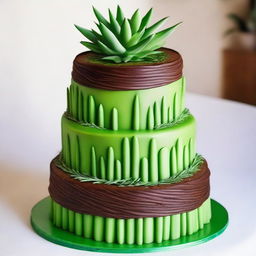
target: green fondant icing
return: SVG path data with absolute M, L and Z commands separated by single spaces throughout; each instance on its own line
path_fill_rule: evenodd
M 209 223 L 211 216 L 211 206 L 210 199 L 208 199 L 198 208 L 189 212 L 170 216 L 150 218 L 126 219 L 127 220 L 122 219 L 106 218 L 98 216 L 76 213 L 61 206 L 53 200 L 52 214 L 53 218 L 53 224 L 58 227 L 64 229 L 63 227 L 69 227 L 68 231 L 81 236 L 99 241 L 104 241 L 109 243 L 128 244 L 145 244 L 154 242 L 158 243 L 169 240 L 174 240 L 186 235 L 192 234 L 203 228 L 205 224 Z M 63 212 L 68 212 L 68 218 L 62 218 L 59 216 L 63 216 Z
M 164 163 L 160 163 L 162 157 L 159 157 L 159 152 L 162 148 L 166 148 L 170 150 L 170 160 L 169 177 L 173 173 L 184 170 L 184 161 L 191 163 L 195 155 L 194 143 L 195 131 L 195 120 L 190 114 L 183 122 L 171 127 L 158 130 L 146 131 L 117 131 L 96 129 L 91 127 L 84 127 L 70 120 L 63 116 L 62 121 L 62 140 L 63 146 L 62 153 L 64 161 L 67 166 L 85 174 L 92 175 L 92 169 L 100 160 L 100 173 L 102 176 L 102 171 L 104 159 L 106 159 L 105 167 L 106 178 L 114 180 L 114 160 L 120 160 L 122 168 L 122 179 L 127 179 L 138 175 L 141 159 L 144 157 L 148 159 L 149 171 L 149 181 L 157 181 L 159 178 L 158 167 L 169 165 L 164 156 Z M 135 157 L 133 150 L 138 153 Z M 189 148 L 184 150 L 184 147 Z
M 162 124 L 173 121 L 184 109 L 184 78 L 180 78 L 180 79 L 168 85 L 150 89 L 144 90 L 114 91 L 105 90 L 88 87 L 80 85 L 72 80 L 70 88 L 67 91 L 67 111 L 76 120 L 89 123 L 110 129 L 116 128 L 120 130 L 130 130 L 128 129 L 138 130 L 153 129 L 153 126 Z
M 93 219 L 94 217 L 92 215 L 84 214 L 83 215 L 84 226 L 83 224 L 84 230 L 83 229 L 84 234 L 84 237 L 87 238 L 92 238 L 93 232 Z
M 62 210 L 62 229 L 66 230 L 68 227 L 68 209 L 67 209 L 63 207 Z
M 171 229 L 170 224 L 171 216 L 164 216 L 163 219 L 163 240 L 165 241 L 169 240 L 170 236 L 170 231 Z
M 74 224 L 75 222 L 75 213 L 73 211 L 69 210 L 68 211 L 68 229 L 70 232 L 74 232 L 75 228 Z

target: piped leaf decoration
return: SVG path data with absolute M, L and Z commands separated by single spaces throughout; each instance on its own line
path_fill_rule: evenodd
M 137 9 L 130 20 L 129 21 L 131 27 L 132 33 L 133 34 L 135 34 L 138 30 L 140 26 L 141 20 L 140 21 L 140 16 L 139 9 Z
M 122 10 L 118 4 L 117 9 L 116 19 L 120 26 L 122 25 L 124 19 L 124 15 L 122 11 Z
M 90 50 L 105 56 L 102 57 L 103 60 L 116 63 L 136 61 L 142 61 L 151 59 L 153 55 L 163 53 L 156 50 L 164 45 L 166 38 L 182 23 L 177 23 L 176 25 L 172 26 L 158 32 L 156 30 L 165 23 L 168 17 L 163 18 L 152 25 L 148 27 L 152 14 L 152 8 L 141 18 L 140 13 L 138 9 L 134 12 L 130 19 L 126 18 L 125 17 L 121 8 L 117 6 L 116 16 L 111 10 L 108 10 L 109 18 L 105 18 L 97 9 L 93 7 L 93 11 L 97 19 L 98 23 L 96 23 L 99 31 L 95 31 L 94 29 L 89 30 L 77 25 L 74 26 L 90 41 L 81 41 L 81 43 Z
M 121 27 L 121 30 L 120 35 L 121 41 L 124 46 L 126 46 L 126 45 L 129 41 L 131 38 L 132 34 L 131 30 L 130 25 L 127 19 L 124 19 L 123 23 Z

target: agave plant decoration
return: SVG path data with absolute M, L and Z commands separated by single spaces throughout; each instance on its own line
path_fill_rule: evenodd
M 152 58 L 153 55 L 160 53 L 157 49 L 163 46 L 166 38 L 180 23 L 156 33 L 155 32 L 166 20 L 168 16 L 158 21 L 154 24 L 148 27 L 152 13 L 152 7 L 141 20 L 140 14 L 138 9 L 135 11 L 130 19 L 124 17 L 122 9 L 118 5 L 117 7 L 116 18 L 109 8 L 109 20 L 106 19 L 97 9 L 93 7 L 94 13 L 98 21 L 97 25 L 99 32 L 92 29 L 90 30 L 84 28 L 77 25 L 74 26 L 90 41 L 81 41 L 82 44 L 92 51 L 100 54 L 105 55 L 102 59 L 117 63 L 133 61 L 141 61 Z

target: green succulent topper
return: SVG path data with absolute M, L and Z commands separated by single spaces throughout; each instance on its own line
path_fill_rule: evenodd
M 93 7 L 94 13 L 98 21 L 96 24 L 99 30 L 99 33 L 94 30 L 89 30 L 76 25 L 74 26 L 91 42 L 81 41 L 81 43 L 92 51 L 106 56 L 101 59 L 112 61 L 116 63 L 135 61 L 141 61 L 152 58 L 152 55 L 160 53 L 157 49 L 163 46 L 166 38 L 180 23 L 156 33 L 155 32 L 165 21 L 168 17 L 163 18 L 154 24 L 148 27 L 149 22 L 152 14 L 152 7 L 141 20 L 138 8 L 134 13 L 130 19 L 125 18 L 121 9 L 118 5 L 117 8 L 116 18 L 109 9 L 109 20 L 103 17 L 99 11 Z

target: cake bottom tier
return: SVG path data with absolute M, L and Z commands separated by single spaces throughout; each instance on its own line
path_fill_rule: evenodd
M 123 219 L 107 218 L 103 217 L 77 213 L 61 206 L 61 205 L 52 200 L 52 209 L 51 211 L 52 221 L 55 226 L 62 229 L 73 233 L 80 236 L 98 241 L 104 241 L 108 243 L 127 244 L 136 244 L 140 245 L 150 243 L 160 243 L 167 240 L 174 240 L 186 235 L 190 235 L 204 228 L 204 225 L 210 222 L 211 216 L 211 202 L 209 197 L 199 208 L 185 213 L 162 217 L 130 219 Z

